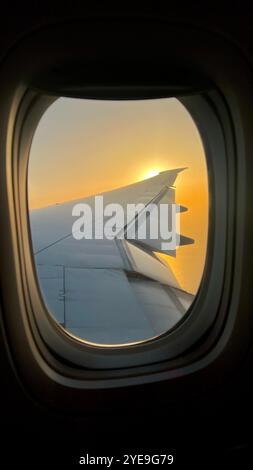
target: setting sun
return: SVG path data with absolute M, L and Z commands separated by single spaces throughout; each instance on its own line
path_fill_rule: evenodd
M 150 170 L 146 173 L 145 174 L 143 178 L 145 179 L 149 179 L 150 178 L 158 175 L 160 171 L 155 169 L 152 169 Z

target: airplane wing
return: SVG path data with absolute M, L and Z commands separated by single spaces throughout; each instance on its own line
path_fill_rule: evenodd
M 123 237 L 116 237 L 112 240 L 104 239 L 88 239 L 76 240 L 72 235 L 73 218 L 72 213 L 73 206 L 78 203 L 87 203 L 94 208 L 95 196 L 86 198 L 31 211 L 30 216 L 32 241 L 38 280 L 48 309 L 55 319 L 71 334 L 92 343 L 105 345 L 128 344 L 156 337 L 172 328 L 182 317 L 192 302 L 193 296 L 181 290 L 179 285 L 169 265 L 164 263 L 155 253 L 161 251 L 159 241 L 150 240 L 148 236 L 138 244 L 127 238 L 127 226 Z M 145 207 L 152 202 L 158 204 L 165 200 L 170 204 L 175 204 L 175 191 L 173 185 L 178 174 L 182 169 L 164 171 L 156 176 L 143 181 L 104 193 L 104 205 L 116 202 L 126 210 L 127 204 L 143 203 Z M 192 241 L 186 237 L 185 242 Z

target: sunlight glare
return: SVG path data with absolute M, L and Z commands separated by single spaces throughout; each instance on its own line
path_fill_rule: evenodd
M 153 177 L 159 175 L 159 173 L 160 171 L 156 169 L 152 169 L 150 170 L 144 175 L 144 179 L 148 179 Z

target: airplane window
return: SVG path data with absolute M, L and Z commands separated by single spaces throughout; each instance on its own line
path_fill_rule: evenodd
M 153 339 L 169 331 L 183 319 L 197 294 L 205 265 L 208 225 L 208 179 L 205 154 L 197 128 L 190 114 L 177 98 L 119 101 L 58 98 L 45 112 L 36 130 L 31 147 L 28 172 L 28 198 L 32 245 L 38 282 L 48 312 L 71 337 L 99 346 L 125 346 Z

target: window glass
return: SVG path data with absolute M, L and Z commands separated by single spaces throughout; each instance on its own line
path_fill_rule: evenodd
M 47 109 L 36 130 L 31 147 L 28 174 L 28 199 L 33 251 L 38 281 L 46 307 L 55 320 L 70 334 L 86 342 L 106 346 L 128 345 L 152 339 L 170 330 L 184 317 L 197 294 L 205 264 L 208 224 L 208 180 L 205 155 L 200 136 L 193 120 L 182 104 L 175 98 L 123 101 L 88 100 L 60 98 Z

